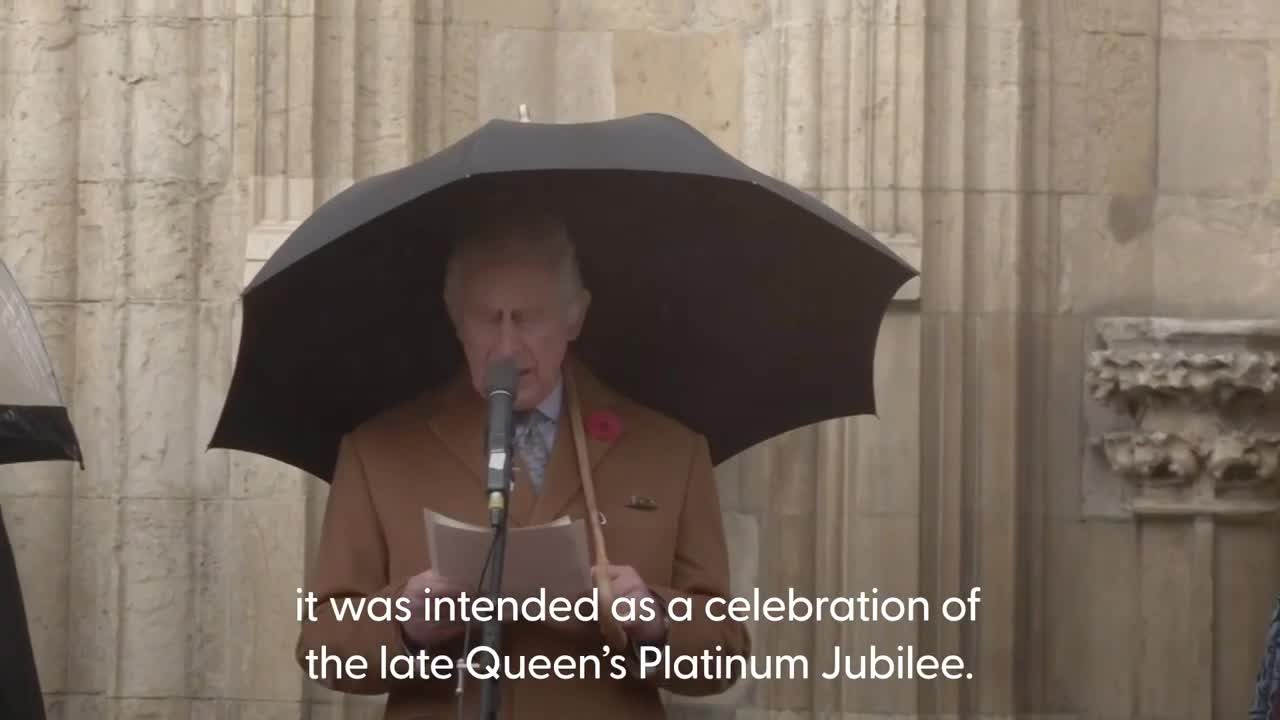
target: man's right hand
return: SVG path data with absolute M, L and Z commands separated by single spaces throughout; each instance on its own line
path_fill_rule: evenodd
M 428 598 L 447 597 L 457 598 L 464 590 L 461 586 L 449 579 L 441 576 L 434 570 L 429 570 L 415 576 L 408 581 L 401 593 L 401 597 L 408 598 L 412 613 L 411 620 L 401 623 L 402 630 L 407 640 L 413 645 L 415 650 L 426 650 L 434 647 L 461 634 L 465 628 L 464 623 L 448 621 L 447 604 L 433 606 L 433 616 L 438 612 L 447 618 L 442 621 L 427 621 L 425 610 Z

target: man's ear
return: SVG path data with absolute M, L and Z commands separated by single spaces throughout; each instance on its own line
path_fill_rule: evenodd
M 570 340 L 576 340 L 581 332 L 585 321 L 585 317 L 590 304 L 591 297 L 590 292 L 584 289 L 580 292 L 570 308 L 569 329 Z

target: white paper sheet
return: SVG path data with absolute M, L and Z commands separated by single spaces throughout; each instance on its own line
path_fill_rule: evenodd
M 586 529 L 583 520 L 564 517 L 545 525 L 508 529 L 501 596 L 519 599 L 535 597 L 576 599 L 590 592 L 592 585 Z M 431 566 L 439 573 L 472 590 L 478 590 L 482 571 L 490 549 L 493 532 L 490 528 L 467 524 L 428 509 L 424 511 Z

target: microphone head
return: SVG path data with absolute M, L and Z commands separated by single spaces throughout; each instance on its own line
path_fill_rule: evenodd
M 486 376 L 486 394 L 491 395 L 498 393 L 506 393 L 514 396 L 516 387 L 517 371 L 514 362 L 509 359 L 505 359 L 496 362 L 489 367 Z

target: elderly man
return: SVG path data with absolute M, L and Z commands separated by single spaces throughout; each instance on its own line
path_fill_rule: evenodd
M 513 528 L 586 513 L 564 394 L 564 373 L 573 373 L 583 417 L 609 420 L 587 439 L 597 501 L 611 563 L 608 572 L 615 597 L 651 598 L 661 610 L 680 597 L 694 608 L 688 621 L 673 621 L 662 613 L 648 621 L 622 624 L 633 654 L 648 644 L 678 655 L 746 656 L 751 644 L 744 624 L 709 620 L 703 610 L 710 599 L 725 597 L 729 590 L 727 551 L 706 439 L 672 420 L 619 395 L 598 381 L 567 349 L 582 329 L 589 302 L 566 229 L 555 217 L 525 209 L 491 220 L 457 247 L 446 272 L 445 299 L 466 358 L 466 367 L 446 386 L 374 418 L 344 438 L 321 533 L 316 566 L 308 588 L 318 596 L 317 621 L 304 623 L 297 649 L 303 667 L 310 652 L 366 659 L 365 679 L 323 679 L 334 690 L 365 694 L 389 693 L 385 718 L 457 717 L 456 677 L 394 680 L 378 671 L 386 654 L 461 655 L 461 626 L 421 620 L 425 597 L 476 592 L 430 569 L 423 515 L 424 508 L 479 525 L 487 523 L 483 443 L 486 414 L 483 392 L 487 369 L 500 357 L 513 360 L 520 373 L 516 399 L 518 462 L 508 515 Z M 504 680 L 501 707 L 506 718 L 662 718 L 659 688 L 678 694 L 707 695 L 725 691 L 734 681 L 716 676 L 687 679 L 655 673 L 613 678 L 605 655 L 602 678 Z M 505 625 L 503 651 L 510 656 L 601 656 L 604 637 L 598 625 L 521 621 Z M 403 623 L 335 618 L 328 608 L 330 598 L 402 598 L 412 603 L 415 619 Z M 464 717 L 477 716 L 480 682 L 466 678 Z

